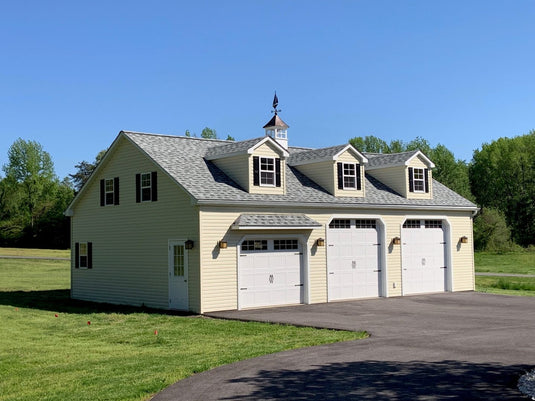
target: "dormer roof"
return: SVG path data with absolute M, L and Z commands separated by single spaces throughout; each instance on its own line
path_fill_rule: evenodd
M 415 157 L 419 157 L 429 168 L 434 168 L 435 164 L 426 156 L 419 150 L 412 151 L 397 153 L 390 154 L 368 153 L 363 153 L 368 159 L 367 170 L 372 170 L 376 169 L 393 167 L 402 166 L 408 166 Z
M 354 155 L 361 163 L 366 163 L 369 161 L 366 157 L 350 144 L 345 144 L 331 147 L 307 150 L 293 153 L 287 163 L 292 166 L 328 161 L 335 161 L 340 155 L 346 151 L 348 151 Z
M 207 150 L 206 154 L 204 156 L 206 160 L 214 160 L 222 158 L 235 156 L 243 154 L 252 154 L 260 146 L 267 142 L 271 143 L 275 147 L 279 150 L 282 157 L 289 157 L 289 152 L 276 141 L 270 137 L 265 136 L 249 140 L 227 143 L 213 147 Z

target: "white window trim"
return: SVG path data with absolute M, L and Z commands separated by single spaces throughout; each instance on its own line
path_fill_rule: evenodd
M 276 161 L 274 157 L 259 156 L 259 185 L 265 187 L 275 187 L 276 185 Z M 270 184 L 262 183 L 262 173 L 271 173 L 273 176 L 273 184 Z M 263 170 L 262 167 L 262 159 L 267 160 L 265 159 L 272 160 L 273 164 L 273 170 Z
M 115 182 L 114 178 L 109 179 L 105 178 L 104 181 L 104 206 L 113 206 L 115 203 Z M 110 181 L 112 182 L 112 191 L 107 191 L 107 182 Z M 107 194 L 110 194 L 108 193 L 112 193 L 112 199 L 111 203 L 108 203 L 107 198 Z
M 79 247 L 78 264 L 78 268 L 81 269 L 88 269 L 89 256 L 88 247 L 88 242 L 79 242 L 78 247 Z M 86 260 L 85 266 L 82 266 L 82 256 L 85 256 Z M 85 245 L 85 251 L 86 251 L 84 255 L 82 253 L 82 245 Z
M 413 191 L 413 192 L 418 193 L 425 193 L 425 169 L 423 168 L 417 167 L 413 167 L 412 171 Z M 417 170 L 421 171 L 422 173 L 422 178 L 420 179 L 416 179 L 415 175 Z M 416 189 L 416 184 L 417 182 L 421 182 L 422 186 L 423 189 Z
M 152 174 L 151 172 L 147 172 L 145 173 L 140 173 L 140 201 L 143 202 L 151 202 L 152 200 L 152 184 L 153 186 L 152 178 Z M 143 189 L 147 189 L 145 188 L 149 188 L 150 192 L 150 199 L 144 200 L 143 197 Z M 150 186 L 143 186 L 143 176 L 145 175 L 149 175 L 150 182 Z
M 357 174 L 358 174 L 357 170 L 357 163 L 346 162 L 342 162 L 342 184 L 343 190 L 351 190 L 356 191 L 357 189 L 357 181 L 358 183 Z M 354 170 L 354 174 L 353 175 L 345 174 L 345 166 L 348 165 L 353 165 Z M 354 179 L 354 186 L 352 187 L 347 186 L 346 188 L 345 179 L 347 177 L 353 177 Z

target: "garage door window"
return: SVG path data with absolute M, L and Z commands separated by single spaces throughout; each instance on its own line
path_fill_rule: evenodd
M 440 220 L 425 220 L 425 228 L 442 228 L 442 221 Z
M 274 250 L 297 250 L 298 248 L 298 241 L 295 239 L 283 239 L 281 240 L 274 240 Z
M 376 227 L 376 220 L 366 219 L 358 219 L 356 220 L 355 221 L 355 227 L 358 228 L 371 228 L 375 229 Z
M 349 229 L 350 227 L 350 219 L 334 219 L 330 222 L 329 227 L 329 228 L 334 229 Z
M 243 251 L 258 251 L 267 250 L 267 240 L 247 240 L 243 242 L 241 247 Z
M 419 220 L 406 220 L 404 224 L 403 223 L 403 228 L 415 228 L 419 229 L 421 225 L 421 221 Z

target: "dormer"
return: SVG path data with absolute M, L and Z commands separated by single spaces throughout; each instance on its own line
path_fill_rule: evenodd
M 368 162 L 367 158 L 352 146 L 348 144 L 333 147 L 293 152 L 289 160 L 289 165 L 295 167 L 301 172 L 333 195 L 339 197 L 364 197 L 365 193 L 365 173 L 364 165 Z
M 286 160 L 289 155 L 286 149 L 282 147 L 279 143 L 270 137 L 265 137 L 215 146 L 207 150 L 204 159 L 212 162 L 246 191 L 255 194 L 284 194 L 286 190 L 285 176 Z
M 392 154 L 366 154 L 369 160 L 367 168 L 368 173 L 394 190 L 407 199 L 432 199 L 432 170 L 435 166 L 433 162 L 419 150 Z
M 270 121 L 264 126 L 266 136 L 270 137 L 277 141 L 280 145 L 286 149 L 288 149 L 288 141 L 287 130 L 289 127 L 278 115 L 279 110 L 277 110 L 278 102 L 278 98 L 275 92 L 273 103 L 273 109 L 274 115 Z

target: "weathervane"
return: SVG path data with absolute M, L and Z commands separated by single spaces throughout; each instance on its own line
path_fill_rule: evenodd
M 274 110 L 271 112 L 274 113 L 276 115 L 282 110 L 278 109 L 280 110 L 277 110 L 278 103 L 278 99 L 275 91 L 273 102 L 272 108 L 273 106 Z

